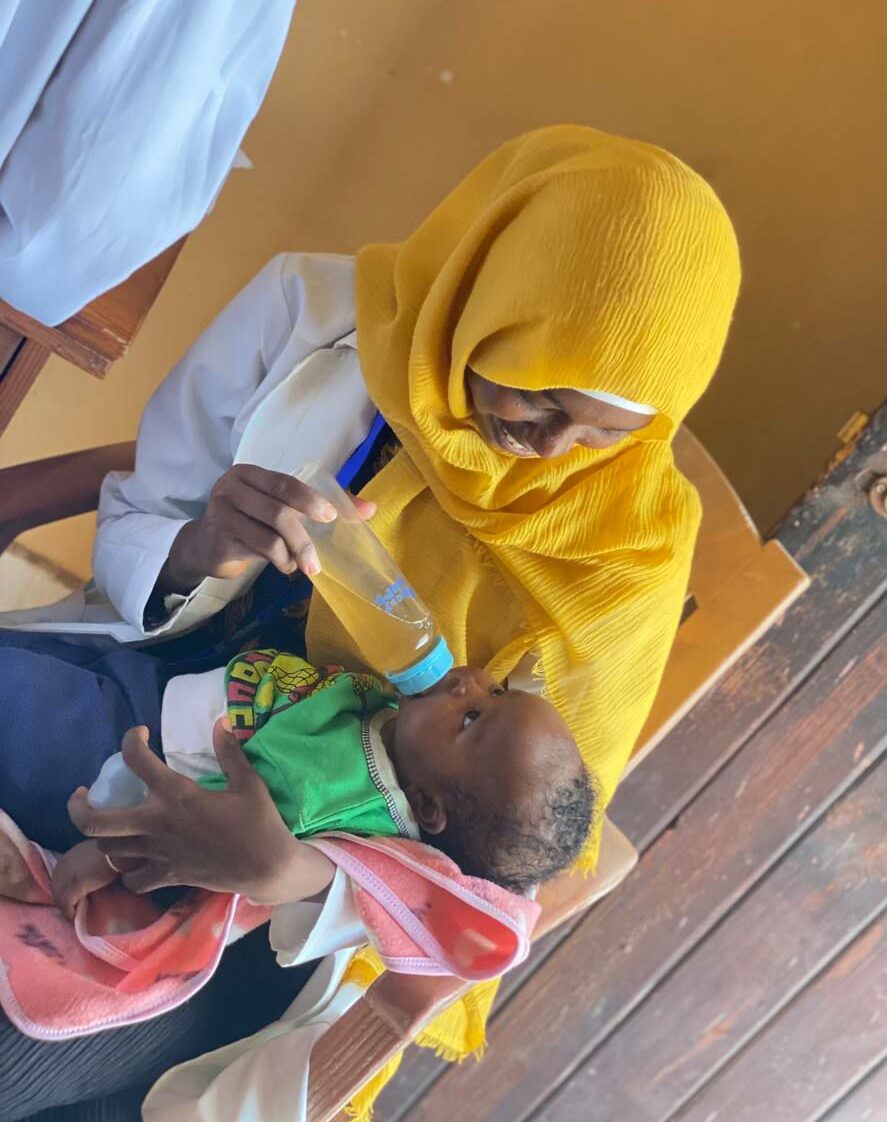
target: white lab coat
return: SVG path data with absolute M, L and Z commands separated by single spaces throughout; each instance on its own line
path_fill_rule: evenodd
M 0 0 L 0 298 L 45 323 L 57 324 L 118 283 L 201 222 L 233 164 L 243 136 L 261 104 L 285 42 L 295 0 L 186 0 Z
M 273 259 L 227 306 L 170 373 L 147 404 L 140 423 L 135 472 L 109 474 L 102 489 L 93 559 L 95 582 L 56 605 L 0 614 L 0 626 L 66 632 L 84 637 L 106 634 L 127 643 L 177 634 L 214 615 L 256 578 L 255 568 L 237 580 L 206 579 L 187 597 L 168 597 L 169 617 L 161 626 L 146 632 L 143 621 L 144 608 L 174 539 L 187 520 L 201 514 L 215 481 L 238 459 L 275 470 L 294 473 L 306 463 L 319 460 L 336 472 L 367 435 L 376 413 L 365 386 L 356 350 L 353 258 L 319 254 L 283 254 Z

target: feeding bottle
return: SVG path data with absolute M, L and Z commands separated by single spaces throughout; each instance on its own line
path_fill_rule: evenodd
M 417 694 L 436 684 L 453 666 L 454 659 L 443 637 L 439 634 L 429 611 L 366 522 L 360 518 L 353 503 L 330 472 L 318 463 L 299 471 L 299 478 L 330 502 L 338 514 L 333 522 L 310 522 L 308 527 L 322 570 L 310 579 L 350 634 L 367 662 L 403 694 Z
M 117 752 L 106 759 L 96 779 L 89 789 L 87 798 L 91 806 L 98 808 L 128 808 L 138 806 L 146 800 L 148 793 L 147 787 L 125 762 L 122 753 Z

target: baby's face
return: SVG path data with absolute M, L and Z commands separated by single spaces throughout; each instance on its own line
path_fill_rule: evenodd
M 456 668 L 424 695 L 403 698 L 393 732 L 392 756 L 401 784 L 417 783 L 424 788 L 453 781 L 481 796 L 488 795 L 501 799 L 521 798 L 529 784 L 535 783 L 549 756 L 555 755 L 555 748 L 571 735 L 553 705 L 538 696 L 506 688 L 485 671 L 473 668 Z

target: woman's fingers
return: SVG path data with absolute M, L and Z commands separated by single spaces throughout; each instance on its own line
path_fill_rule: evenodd
M 125 733 L 122 741 L 121 750 L 125 764 L 148 786 L 149 790 L 161 790 L 178 782 L 180 777 L 173 773 L 150 747 L 148 741 L 149 729 L 144 726 L 137 726 L 130 729 Z
M 235 479 L 266 495 L 278 504 L 300 513 L 313 521 L 326 522 L 334 520 L 336 516 L 336 509 L 314 489 L 292 476 L 267 470 L 255 465 L 239 464 L 229 474 L 232 481 Z
M 361 519 L 368 520 L 375 516 L 377 511 L 377 507 L 376 503 L 362 498 L 358 496 L 349 495 Z
M 96 841 L 101 853 L 111 861 L 116 869 L 122 874 L 133 870 L 147 860 L 156 858 L 155 848 L 149 839 L 141 837 L 132 838 L 103 838 Z
M 292 573 L 298 567 L 287 544 L 276 532 L 237 509 L 231 506 L 228 521 L 230 539 L 228 549 L 233 545 L 240 555 L 249 558 L 257 558 L 272 564 L 280 571 L 286 574 Z
M 74 792 L 68 801 L 67 807 L 70 819 L 77 828 L 87 837 L 129 837 L 144 834 L 146 806 L 122 809 L 95 809 L 87 802 L 87 788 L 81 787 Z
M 136 894 L 142 894 L 170 886 L 172 882 L 165 867 L 152 862 L 144 862 L 130 872 L 125 872 L 122 878 L 124 886 L 130 891 Z
M 268 561 L 286 575 L 300 569 L 310 577 L 320 570 L 319 561 L 304 519 L 320 522 L 332 521 L 336 515 L 335 508 L 313 488 L 291 476 L 247 464 L 238 464 L 223 474 L 214 486 L 206 509 L 200 517 L 186 524 L 175 538 L 156 586 L 162 591 L 189 592 L 206 576 L 228 579 L 238 577 L 252 560 Z M 352 498 L 361 519 L 370 519 L 376 512 L 376 504 L 360 498 Z
M 253 783 L 258 777 L 232 730 L 230 722 L 227 717 L 221 717 L 215 723 L 212 735 L 213 748 L 221 768 L 229 781 L 229 788 L 236 788 L 246 783 Z
M 320 521 L 330 521 L 330 514 L 335 515 L 335 509 L 311 489 L 291 477 L 246 465 L 239 465 L 239 475 L 230 475 L 220 499 L 228 508 L 228 521 L 231 534 L 253 552 L 265 558 L 283 572 L 291 572 L 296 566 L 310 576 L 319 570 L 319 562 L 309 533 L 302 522 L 305 517 Z

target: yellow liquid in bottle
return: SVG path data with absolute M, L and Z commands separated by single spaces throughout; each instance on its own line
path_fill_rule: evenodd
M 323 569 L 311 579 L 317 590 L 355 641 L 367 663 L 383 674 L 397 674 L 417 662 L 429 649 L 436 636 L 433 621 L 427 616 L 417 620 L 399 618 L 359 595 L 331 575 L 328 570 Z

